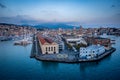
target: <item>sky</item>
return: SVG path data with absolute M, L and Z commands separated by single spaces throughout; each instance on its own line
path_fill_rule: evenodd
M 54 22 L 58 23 L 56 22 L 71 24 L 120 24 L 120 0 L 0 0 L 0 23 L 6 23 L 23 24 L 36 24 L 52 22 L 54 23 Z

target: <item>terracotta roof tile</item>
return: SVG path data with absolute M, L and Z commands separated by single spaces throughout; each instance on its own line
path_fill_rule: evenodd
M 48 43 L 51 44 L 54 42 L 50 39 L 48 38 L 43 38 L 42 36 L 38 36 L 38 38 L 41 43 L 42 44 Z

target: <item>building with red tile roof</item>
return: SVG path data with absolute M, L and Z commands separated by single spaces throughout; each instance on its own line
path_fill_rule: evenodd
M 42 54 L 52 54 L 60 52 L 59 51 L 59 45 L 55 42 L 52 40 L 48 38 L 40 36 L 39 34 L 38 36 L 38 40 L 41 48 Z

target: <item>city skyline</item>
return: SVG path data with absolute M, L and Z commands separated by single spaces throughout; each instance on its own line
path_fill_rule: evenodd
M 0 80 L 27 80 L 25 79 L 32 80 L 119 80 L 120 78 L 119 73 L 120 75 L 120 0 L 0 0 Z
M 56 23 L 58 22 L 70 24 L 75 24 L 73 25 L 80 24 L 119 24 L 120 18 L 120 9 L 119 11 L 120 5 L 120 1 L 118 0 L 25 0 L 27 1 L 21 0 L 1 0 L 0 3 L 0 11 L 1 9 L 0 18 L 0 23 L 7 23 L 24 24 L 36 24 L 52 22 Z

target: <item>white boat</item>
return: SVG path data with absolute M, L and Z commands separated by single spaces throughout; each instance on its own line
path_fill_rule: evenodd
M 29 35 L 28 37 L 25 30 L 24 29 L 25 34 L 23 35 L 23 39 L 21 40 L 16 41 L 15 40 L 14 45 L 20 45 L 25 46 L 32 43 L 32 39 Z
M 32 43 L 33 42 L 26 40 L 28 39 L 24 39 L 22 40 L 16 41 L 15 40 L 14 45 L 21 45 L 25 46 Z

